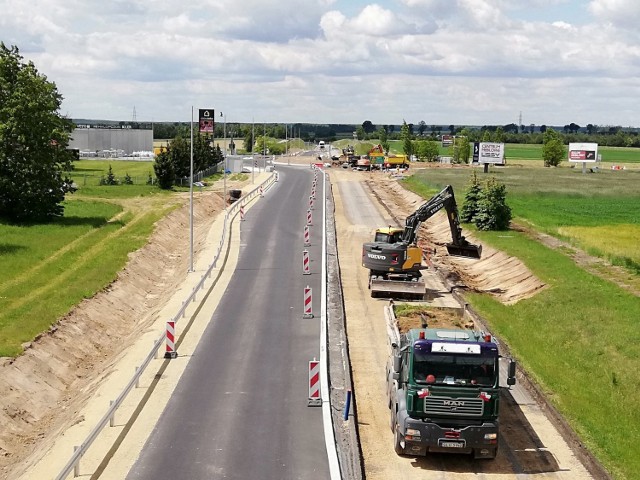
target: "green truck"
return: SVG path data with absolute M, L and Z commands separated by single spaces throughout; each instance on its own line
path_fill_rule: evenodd
M 498 416 L 500 395 L 499 371 L 500 355 L 497 342 L 491 335 L 472 329 L 448 328 L 413 328 L 401 333 L 396 324 L 388 329 L 391 350 L 387 367 L 387 388 L 395 450 L 398 455 L 424 456 L 429 452 L 471 453 L 476 459 L 494 459 L 497 453 L 499 440 Z M 509 359 L 507 371 L 507 386 L 515 385 L 515 362 Z

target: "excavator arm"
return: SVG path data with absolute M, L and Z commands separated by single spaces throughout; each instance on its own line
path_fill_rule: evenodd
M 449 254 L 455 256 L 459 256 L 471 258 L 480 258 L 482 248 L 481 245 L 475 245 L 468 242 L 462 234 L 453 188 L 449 185 L 440 192 L 434 196 L 422 205 L 413 213 L 406 218 L 404 230 L 402 237 L 403 242 L 410 244 L 415 244 L 419 227 L 422 223 L 434 215 L 444 207 L 446 211 L 452 237 L 452 242 L 446 245 Z

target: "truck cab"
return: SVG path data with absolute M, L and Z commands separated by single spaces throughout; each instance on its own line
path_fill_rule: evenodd
M 391 426 L 394 433 L 394 447 L 398 454 L 425 455 L 429 452 L 471 453 L 476 458 L 494 459 L 497 453 L 498 443 L 498 418 L 500 391 L 498 345 L 491 336 L 475 330 L 459 329 L 412 329 L 400 336 L 400 344 L 393 344 L 387 372 L 389 403 L 391 410 Z M 515 385 L 515 362 L 510 361 L 507 385 Z

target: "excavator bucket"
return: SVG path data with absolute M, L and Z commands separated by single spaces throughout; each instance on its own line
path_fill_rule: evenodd
M 480 245 L 469 244 L 463 245 L 457 245 L 450 243 L 446 245 L 449 255 L 470 258 L 479 259 L 481 258 L 482 246 Z

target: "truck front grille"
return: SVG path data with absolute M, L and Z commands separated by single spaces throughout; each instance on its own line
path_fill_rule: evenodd
M 482 416 L 485 402 L 479 398 L 456 398 L 446 397 L 426 396 L 424 406 L 426 415 L 440 415 L 444 414 L 448 415 L 471 416 Z

